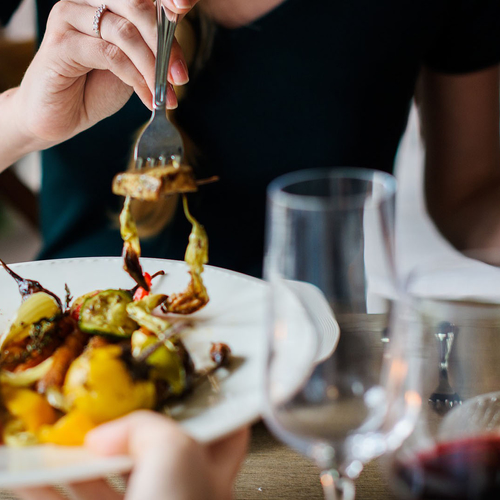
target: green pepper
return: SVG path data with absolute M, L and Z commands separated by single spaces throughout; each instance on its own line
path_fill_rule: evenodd
M 168 296 L 161 294 L 150 294 L 139 300 L 133 301 L 127 305 L 127 314 L 140 325 L 156 335 L 160 335 L 166 331 L 173 325 L 165 318 L 153 315 L 152 311 L 166 300 Z
M 153 353 L 146 359 L 146 363 L 152 366 L 151 376 L 153 380 L 162 380 L 168 383 L 169 391 L 172 395 L 180 395 L 186 390 L 187 384 L 186 372 L 179 349 L 175 346 L 175 341 L 165 340 L 163 344 Z M 159 342 L 155 335 L 149 335 L 140 330 L 136 330 L 133 334 L 131 341 L 132 347 L 132 352 L 134 357 L 138 357 L 149 347 Z
M 133 300 L 130 292 L 123 290 L 108 289 L 100 292 L 86 299 L 83 304 L 80 312 L 79 321 L 79 326 L 82 331 L 90 334 L 109 335 L 123 337 L 130 337 L 137 328 L 137 323 L 129 317 L 126 310 L 127 306 Z

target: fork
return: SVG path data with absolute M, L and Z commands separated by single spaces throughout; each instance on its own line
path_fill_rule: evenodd
M 172 14 L 172 21 L 167 17 L 161 1 L 157 0 L 157 55 L 155 65 L 155 96 L 153 110 L 151 118 L 139 137 L 135 145 L 134 156 L 136 169 L 164 165 L 173 160 L 182 161 L 184 150 L 182 138 L 179 132 L 168 119 L 166 114 L 167 80 L 170 54 L 178 19 L 178 14 Z
M 457 329 L 455 325 L 447 322 L 441 322 L 435 335 L 439 344 L 440 359 L 439 370 L 439 379 L 438 386 L 429 397 L 429 405 L 437 413 L 441 415 L 445 414 L 454 407 L 462 404 L 462 400 L 458 394 L 454 391 L 449 382 L 448 373 L 448 364 L 449 356 Z

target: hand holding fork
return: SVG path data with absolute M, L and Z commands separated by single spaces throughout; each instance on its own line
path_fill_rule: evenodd
M 171 14 L 172 20 L 168 18 L 160 0 L 157 0 L 157 30 L 158 34 L 156 63 L 155 68 L 155 87 L 154 106 L 151 119 L 137 141 L 134 154 L 137 169 L 165 165 L 175 159 L 177 164 L 181 162 L 184 152 L 182 137 L 178 131 L 169 121 L 166 114 L 167 86 L 167 78 L 171 49 L 178 18 L 178 14 Z

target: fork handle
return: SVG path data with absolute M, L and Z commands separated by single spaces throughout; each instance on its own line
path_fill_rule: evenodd
M 167 87 L 167 81 L 168 71 L 171 49 L 178 18 L 178 14 L 172 14 L 172 20 L 168 19 L 162 4 L 161 0 L 156 0 L 157 12 L 157 55 L 155 65 L 155 98 L 154 109 L 166 109 Z

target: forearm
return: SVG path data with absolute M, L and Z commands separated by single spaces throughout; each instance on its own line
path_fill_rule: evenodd
M 495 66 L 474 73 L 459 75 L 444 75 L 424 69 L 419 89 L 422 131 L 426 149 L 425 180 L 425 191 L 428 212 L 442 234 L 459 250 L 500 247 L 500 160 L 499 67 Z
M 11 165 L 27 154 L 48 147 L 49 144 L 45 145 L 31 136 L 22 129 L 19 113 L 19 109 L 16 103 L 18 88 L 12 88 L 0 94 L 0 171 L 4 170 Z
M 428 211 L 436 226 L 446 239 L 456 248 L 461 251 L 466 251 L 496 249 L 500 248 L 500 180 L 492 181 L 490 185 L 451 210 L 447 211 L 440 210 L 437 206 L 428 205 Z

